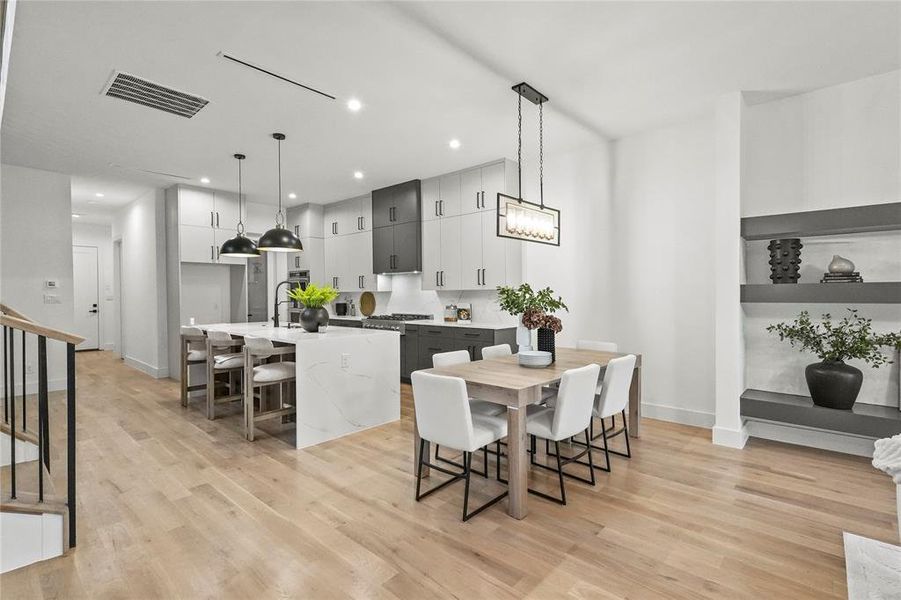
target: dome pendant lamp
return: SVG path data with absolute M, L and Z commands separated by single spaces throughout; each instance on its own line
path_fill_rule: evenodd
M 258 243 L 259 250 L 269 252 L 296 252 L 304 250 L 301 241 L 292 231 L 284 227 L 285 219 L 282 209 L 281 166 L 281 142 L 287 137 L 282 133 L 273 133 L 272 137 L 278 142 L 278 211 L 276 217 L 275 227 L 263 234 Z
M 247 158 L 242 154 L 235 154 L 234 157 L 238 162 L 238 167 L 239 219 L 236 230 L 236 236 L 225 241 L 220 249 L 220 255 L 241 258 L 252 258 L 261 255 L 255 243 L 244 235 L 244 226 L 242 218 L 243 210 L 242 178 L 241 161 Z

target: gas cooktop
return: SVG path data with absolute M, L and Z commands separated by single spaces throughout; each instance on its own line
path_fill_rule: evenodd
M 432 315 L 405 313 L 392 313 L 390 314 L 374 315 L 367 317 L 367 320 L 401 321 L 422 320 L 427 320 L 432 319 Z

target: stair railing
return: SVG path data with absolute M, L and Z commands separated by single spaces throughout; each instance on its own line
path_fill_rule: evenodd
M 16 376 L 16 345 L 17 331 L 21 336 L 21 430 L 27 433 L 27 398 L 26 379 L 27 335 L 36 337 L 38 374 L 37 389 L 38 489 L 38 503 L 44 503 L 44 468 L 50 474 L 50 444 L 47 339 L 66 344 L 66 446 L 67 470 L 66 474 L 67 492 L 66 502 L 68 515 L 68 546 L 73 549 L 76 544 L 76 393 L 75 346 L 83 341 L 82 337 L 39 324 L 14 309 L 0 303 L 0 321 L 3 331 L 3 401 L 4 405 L 3 420 L 9 431 L 10 443 L 10 500 L 17 500 L 16 462 L 17 428 L 15 375 Z

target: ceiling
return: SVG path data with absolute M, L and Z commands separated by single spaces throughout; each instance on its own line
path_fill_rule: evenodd
M 79 215 L 78 222 L 99 223 L 111 223 L 115 211 L 154 189 L 152 185 L 143 184 L 115 178 L 72 176 L 71 181 L 71 190 L 72 212 Z
M 283 189 L 299 195 L 287 204 L 334 201 L 408 179 L 433 175 L 515 154 L 515 97 L 509 85 L 525 79 L 551 97 L 545 117 L 547 155 L 593 142 L 600 136 L 617 137 L 707 111 L 720 93 L 743 89 L 775 95 L 804 91 L 899 68 L 899 3 L 802 3 L 562 2 L 284 3 L 256 2 L 72 2 L 19 2 L 17 10 L 2 136 L 3 162 L 74 174 L 73 187 L 86 202 L 97 185 L 123 182 L 141 189 L 209 177 L 213 188 L 236 190 L 235 151 L 246 153 L 244 186 L 251 201 L 276 202 L 276 149 L 270 133 L 283 130 Z M 101 95 L 114 70 L 125 71 L 211 100 L 194 118 L 187 119 Z M 334 101 L 218 57 L 220 50 L 336 96 Z M 352 114 L 344 105 L 352 97 L 361 99 L 364 109 Z M 535 138 L 533 113 L 527 113 L 527 141 Z M 453 137 L 463 142 L 457 151 L 447 147 Z

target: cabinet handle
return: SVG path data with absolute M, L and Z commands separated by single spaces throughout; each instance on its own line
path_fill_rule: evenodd
M 482 202 L 482 208 L 485 208 L 485 192 L 483 191 L 481 192 Z
M 294 227 L 294 231 L 295 235 L 299 237 L 299 225 L 295 225 Z
M 216 260 L 218 261 L 220 257 L 220 251 L 218 247 L 215 248 L 216 252 Z
M 216 213 L 216 227 L 219 228 L 219 214 L 217 210 Z
M 476 208 L 480 208 L 480 193 L 477 191 L 475 195 L 476 197 Z
M 476 270 L 477 278 L 477 285 L 480 285 L 480 269 L 477 268 Z
M 439 200 L 439 208 L 440 216 L 444 216 L 444 204 L 443 200 Z
M 436 199 L 435 204 L 435 216 L 440 216 L 438 210 L 438 202 Z
M 214 216 L 213 211 L 210 211 L 210 226 L 213 227 L 214 227 Z
M 444 272 L 442 269 L 441 274 L 441 284 L 442 288 L 445 284 L 444 281 Z
M 435 282 L 436 287 L 439 287 L 439 271 L 436 271 L 436 284 Z
M 210 247 L 211 249 L 211 255 L 210 260 L 213 261 L 214 259 L 214 246 L 211 245 Z
M 485 270 L 483 267 L 482 272 L 482 285 L 485 285 Z
M 299 268 L 299 256 L 295 256 L 295 268 Z

